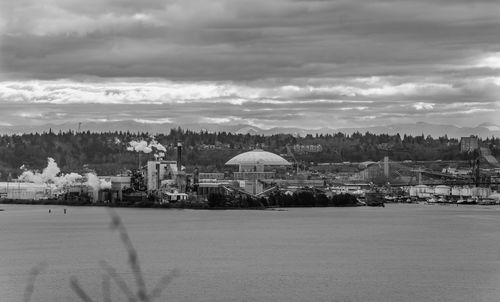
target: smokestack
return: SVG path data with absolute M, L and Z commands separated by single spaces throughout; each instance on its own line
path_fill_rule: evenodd
M 181 171 L 182 163 L 182 144 L 183 143 L 179 142 L 177 144 L 177 167 L 178 171 Z
M 156 165 L 156 187 L 155 189 L 159 190 L 161 185 L 160 172 L 161 172 L 160 170 L 160 166 L 161 168 L 160 162 L 157 162 Z
M 389 158 L 390 157 L 386 156 L 384 158 L 384 173 L 385 177 L 389 177 Z

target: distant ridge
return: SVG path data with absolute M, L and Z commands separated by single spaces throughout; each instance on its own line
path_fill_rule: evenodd
M 298 127 L 278 127 L 267 129 L 262 129 L 256 126 L 241 124 L 234 125 L 201 123 L 184 124 L 164 123 L 143 123 L 131 120 L 124 121 L 104 122 L 82 122 L 81 127 L 81 131 L 101 132 L 128 131 L 132 132 L 167 133 L 173 128 L 179 127 L 195 131 L 222 132 L 229 132 L 237 134 L 266 135 L 281 134 L 292 134 L 298 136 L 304 136 L 308 134 L 313 134 L 340 133 L 351 134 L 357 132 L 363 133 L 368 132 L 375 134 L 388 134 L 393 135 L 399 133 L 402 137 L 404 134 L 413 136 L 422 135 L 436 137 L 447 135 L 448 137 L 459 138 L 464 136 L 475 135 L 484 138 L 493 136 L 500 137 L 500 126 L 492 123 L 484 123 L 474 127 L 460 127 L 452 125 L 446 125 L 426 123 L 423 122 L 382 126 L 355 128 L 333 128 L 305 129 Z M 37 126 L 0 126 L 0 134 L 38 133 L 51 131 L 56 133 L 60 131 L 78 131 L 78 122 L 73 123 L 55 124 L 48 124 Z

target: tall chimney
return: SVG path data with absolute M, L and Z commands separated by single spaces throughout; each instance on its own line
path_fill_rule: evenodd
M 177 168 L 180 173 L 182 166 L 182 144 L 183 143 L 179 142 L 177 144 Z
M 156 185 L 155 189 L 158 190 L 160 189 L 161 185 L 161 180 L 160 176 L 161 172 L 160 170 L 161 166 L 160 162 L 157 162 L 156 165 Z
M 386 156 L 384 158 L 384 173 L 385 177 L 389 177 L 389 158 L 390 157 Z

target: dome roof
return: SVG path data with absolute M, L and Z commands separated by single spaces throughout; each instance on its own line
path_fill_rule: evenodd
M 280 156 L 270 152 L 268 152 L 260 149 L 256 149 L 251 151 L 240 154 L 234 157 L 227 162 L 226 161 L 226 165 L 291 165 L 289 162 Z

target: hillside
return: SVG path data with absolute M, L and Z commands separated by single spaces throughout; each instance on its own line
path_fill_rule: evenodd
M 164 134 L 156 135 L 156 140 L 166 148 L 165 157 L 169 159 L 175 159 L 175 146 L 179 140 L 184 143 L 183 162 L 188 171 L 198 166 L 202 171 L 223 171 L 230 168 L 224 166 L 225 162 L 237 154 L 256 148 L 261 148 L 292 159 L 285 146 L 289 146 L 298 162 L 306 166 L 312 162 L 351 162 L 378 161 L 387 155 L 393 160 L 457 160 L 465 158 L 459 151 L 459 141 L 445 136 L 437 138 L 418 136 L 375 134 L 371 133 L 347 135 L 340 133 L 299 137 L 289 134 L 262 135 L 238 134 L 223 132 L 216 133 L 185 131 L 178 128 Z M 84 170 L 93 170 L 102 175 L 112 175 L 122 171 L 138 167 L 140 159 L 142 164 L 154 157 L 153 153 L 141 154 L 127 150 L 128 142 L 143 139 L 151 141 L 151 136 L 147 133 L 116 132 L 94 133 L 89 131 L 77 133 L 69 131 L 56 133 L 50 131 L 42 133 L 0 136 L 0 180 L 6 180 L 9 174 L 14 177 L 20 174 L 22 165 L 30 169 L 42 169 L 46 165 L 48 156 L 54 158 L 63 172 L 84 172 Z M 482 146 L 490 149 L 493 156 L 499 156 L 499 138 L 493 139 L 488 138 L 482 141 Z

